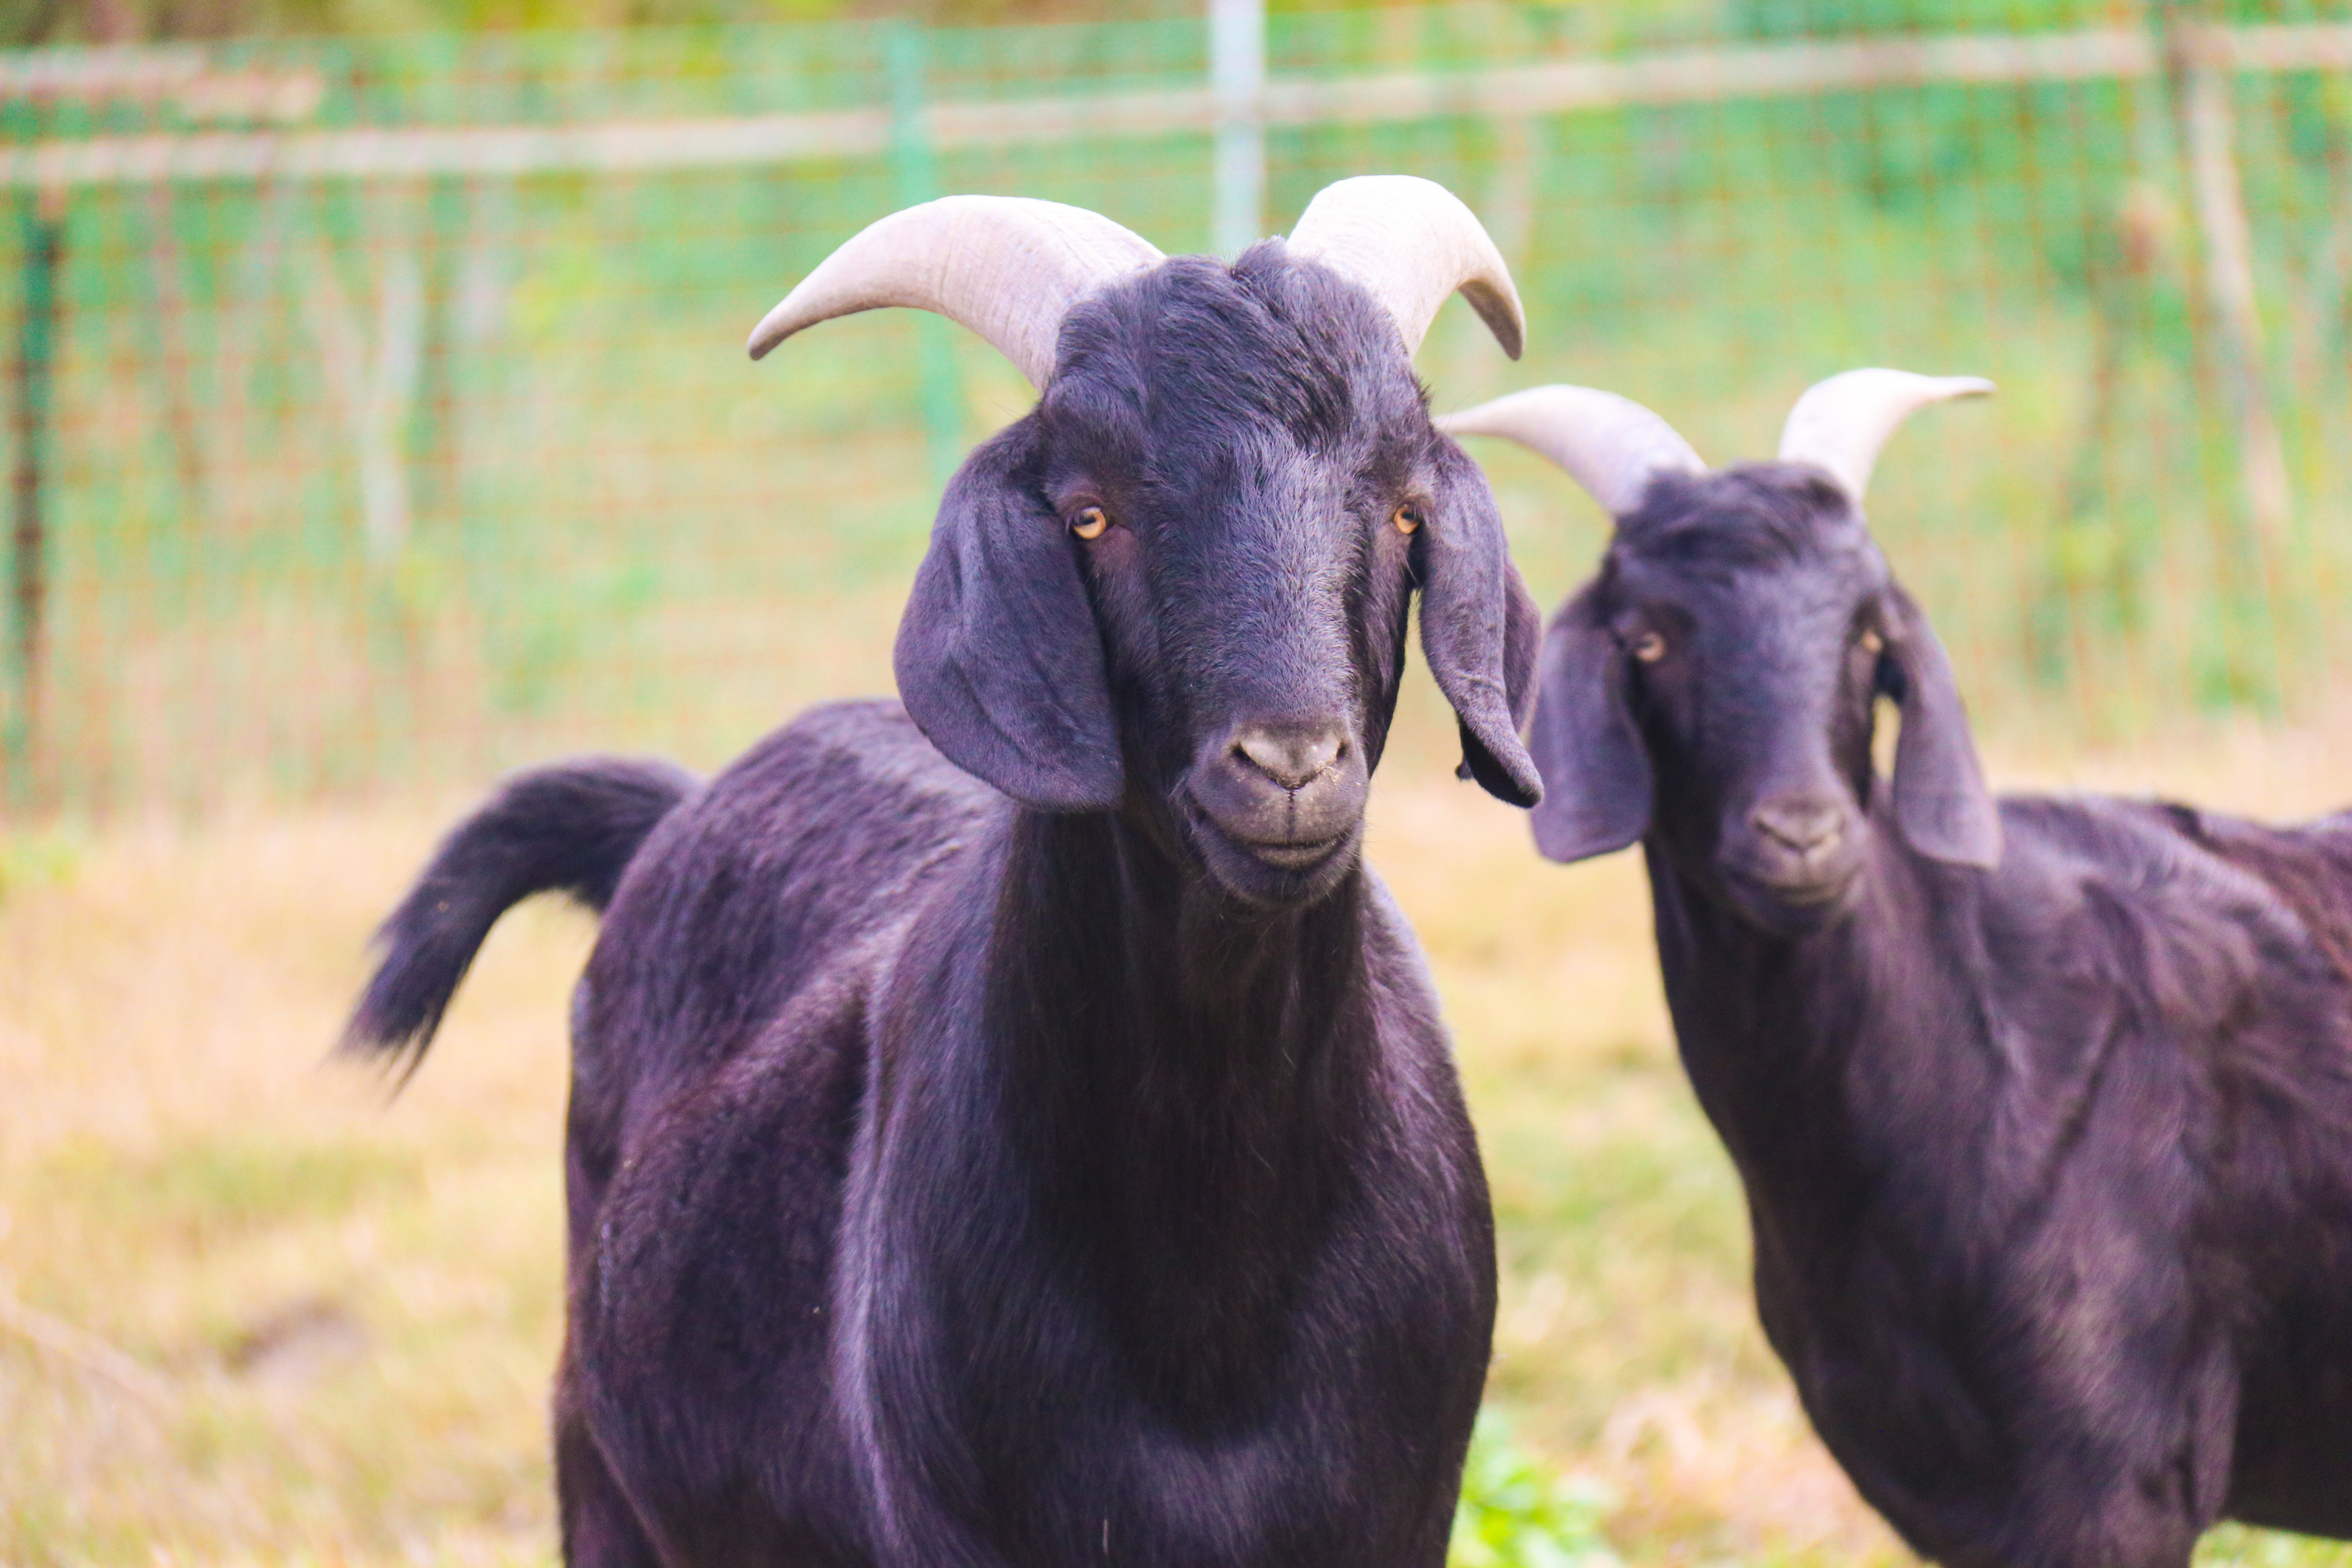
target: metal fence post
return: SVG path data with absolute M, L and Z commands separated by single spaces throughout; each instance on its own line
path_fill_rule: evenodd
M 2229 622 L 2222 658 L 2237 693 L 2273 707 L 2280 698 L 2278 621 L 2293 612 L 2278 586 L 2293 526 L 2293 497 L 2279 428 L 2272 410 L 2262 357 L 2262 332 L 2252 260 L 2252 234 L 2235 156 L 2231 68 L 2206 0 L 2158 0 L 2153 8 L 2179 144 L 2195 216 L 2209 342 L 2199 344 L 2199 362 L 2219 373 L 2221 408 L 2205 412 L 2228 416 L 2246 527 L 2224 542 L 2223 608 Z M 2209 377 L 2200 375 L 2200 403 L 2212 391 Z
M 893 18 L 883 23 L 883 43 L 892 123 L 891 149 L 898 205 L 902 208 L 931 200 L 940 195 L 927 110 L 925 35 L 919 23 Z M 929 312 L 919 312 L 916 321 L 922 406 L 931 462 L 937 479 L 944 486 L 962 459 L 963 398 L 948 322 Z
M 30 796 L 33 758 L 40 742 L 47 541 L 44 510 L 46 469 L 53 422 L 53 373 L 58 310 L 57 279 L 64 247 L 63 204 L 53 191 L 40 191 L 20 197 L 22 269 L 19 327 L 13 373 L 12 433 L 16 450 L 12 481 L 13 633 L 8 652 L 15 691 L 0 745 L 6 757 L 8 803 L 21 805 Z
M 415 521 L 445 529 L 444 543 L 454 541 L 460 524 L 459 448 L 462 434 L 455 416 L 458 395 L 456 338 L 458 331 L 459 277 L 466 248 L 469 205 L 464 182 L 446 174 L 433 178 L 425 204 L 424 233 L 418 245 L 424 262 L 421 363 L 417 393 L 407 414 L 406 448 L 415 474 Z
M 1262 236 L 1265 181 L 1263 92 L 1265 74 L 1265 0 L 1210 0 L 1211 77 L 1217 110 L 1212 246 L 1221 256 L 1234 257 Z

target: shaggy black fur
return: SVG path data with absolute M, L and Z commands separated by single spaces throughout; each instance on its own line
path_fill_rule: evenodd
M 1742 1174 L 1752 1215 L 1759 1315 L 1820 1433 L 1864 1493 L 1923 1555 L 1966 1568 L 2180 1568 L 2202 1531 L 2224 1516 L 2318 1534 L 2352 1535 L 2352 816 L 2285 830 L 2116 799 L 1990 797 L 1941 650 L 1838 490 L 1810 469 L 1763 466 L 1657 482 L 1548 637 L 1533 744 L 1547 780 L 1538 841 L 1559 859 L 1643 841 L 1666 990 L 1689 1077 Z M 1883 695 L 1902 704 L 1892 784 L 1872 766 L 1874 704 Z
M 1267 243 L 1232 268 L 1178 258 L 1078 310 L 1039 408 L 977 452 L 950 487 L 897 647 L 904 703 L 820 708 L 764 742 L 654 826 L 623 877 L 576 1000 L 569 1141 L 570 1309 L 555 1415 L 566 1554 L 574 1564 L 1438 1567 L 1487 1358 L 1495 1282 L 1486 1187 L 1427 978 L 1405 923 L 1358 856 L 1364 792 L 1393 710 L 1416 584 L 1430 663 L 1461 717 L 1468 768 L 1521 803 L 1538 790 L 1514 721 L 1528 704 L 1537 626 L 1477 469 L 1433 428 L 1393 325 L 1357 289 Z M 389 977 L 479 931 L 475 912 L 533 879 L 474 878 L 480 840 L 604 840 L 609 816 L 495 803 L 457 835 L 425 886 L 462 885 L 445 930 L 422 889 L 387 930 Z M 437 993 L 360 1017 L 356 1036 L 393 1050 L 423 1038 L 461 966 L 429 961 Z M 1098 506 L 1110 525 L 1091 542 L 1071 531 Z

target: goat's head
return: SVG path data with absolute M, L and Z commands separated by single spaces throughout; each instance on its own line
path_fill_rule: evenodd
M 1892 784 L 1895 823 L 1912 848 L 1935 859 L 1989 867 L 1999 858 L 1999 831 L 1948 661 L 1917 605 L 1895 581 L 1864 522 L 1860 502 L 1879 448 L 1907 414 L 1933 401 L 1991 391 L 1989 382 L 1864 369 L 1832 378 L 1809 390 L 1790 415 L 1778 461 L 1711 471 L 1657 415 L 1608 393 L 1556 385 L 1511 395 L 1439 422 L 1453 433 L 1509 436 L 1558 461 L 1613 515 L 1616 529 L 1598 574 L 1560 608 L 1544 641 L 1531 744 L 1548 791 L 1534 821 L 1539 849 L 1563 862 L 1617 849 L 1650 833 L 1672 862 L 1752 923 L 1787 935 L 1823 928 L 1851 909 L 1866 854 L 1864 825 L 1876 782 L 1871 752 L 1876 698 L 1893 698 L 1902 715 Z
M 1431 423 L 1410 359 L 1445 295 L 1461 289 L 1515 355 L 1519 310 L 1504 264 L 1467 208 L 1427 181 L 1380 176 L 1342 182 L 1318 196 L 1288 241 L 1264 241 L 1230 266 L 1201 257 L 1170 258 L 1099 216 L 1047 203 L 967 195 L 898 213 L 853 239 L 798 287 L 753 333 L 753 355 L 825 318 L 893 303 L 935 310 L 983 332 L 1042 390 L 1036 408 L 978 449 L 950 482 L 897 640 L 896 673 L 910 715 L 948 758 L 1032 808 L 1126 812 L 1233 894 L 1275 905 L 1320 897 L 1355 863 L 1368 783 L 1394 710 L 1412 588 L 1423 590 L 1423 649 L 1460 720 L 1466 770 L 1499 797 L 1528 805 L 1541 787 L 1517 731 L 1529 703 L 1538 622 L 1478 468 Z

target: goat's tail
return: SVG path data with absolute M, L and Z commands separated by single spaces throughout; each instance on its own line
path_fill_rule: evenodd
M 442 841 L 415 885 L 376 933 L 377 965 L 344 1033 L 341 1048 L 346 1054 L 382 1059 L 407 1074 L 419 1064 L 478 950 L 497 920 L 512 905 L 535 893 L 557 889 L 600 914 L 609 902 L 627 865 L 655 827 L 698 784 L 692 776 L 663 762 L 589 758 L 530 771 L 513 777 Z

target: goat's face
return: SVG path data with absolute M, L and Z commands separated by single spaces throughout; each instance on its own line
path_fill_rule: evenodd
M 1870 742 L 1891 608 L 1885 564 L 1834 486 L 1805 470 L 1771 466 L 1654 485 L 1643 509 L 1622 521 L 1590 605 L 1613 646 L 1630 711 L 1654 773 L 1654 831 L 1677 864 L 1698 872 L 1733 908 L 1766 929 L 1793 932 L 1822 925 L 1849 907 L 1863 863 L 1864 821 L 1874 783 Z
M 1035 411 L 985 447 L 956 481 L 900 643 L 901 691 L 950 756 L 1034 805 L 1117 807 L 1230 893 L 1262 905 L 1320 898 L 1355 865 L 1370 776 L 1382 752 L 1399 688 L 1412 592 L 1423 587 L 1432 664 L 1458 702 L 1472 768 L 1496 793 L 1531 798 L 1496 755 L 1519 750 L 1507 694 L 1527 701 L 1536 625 L 1477 468 L 1433 426 L 1393 323 L 1361 290 L 1269 241 L 1230 268 L 1203 258 L 1175 258 L 1087 302 L 1064 324 L 1057 371 Z M 980 591 L 1007 602 L 987 634 L 989 666 L 1045 691 L 1048 711 L 1011 717 L 1010 690 L 983 706 L 991 735 L 978 738 L 932 680 L 947 587 L 964 612 Z M 968 516 L 991 536 L 978 550 L 959 543 L 950 585 L 933 570 Z M 985 558 L 1017 552 L 1018 582 Z
M 1918 608 L 1892 581 L 1858 509 L 1882 444 L 1913 410 L 1991 391 L 1990 382 L 1868 367 L 1815 383 L 1790 411 L 1776 463 L 1714 470 L 1655 413 L 1609 392 L 1564 384 L 1528 389 L 1446 418 L 1446 429 L 1517 439 L 1560 463 L 1618 521 L 1601 572 L 1554 617 L 1540 654 L 1538 710 L 1528 740 L 1547 792 L 1533 818 L 1538 849 L 1564 862 L 1621 848 L 1647 835 L 1678 871 L 1767 931 L 1792 935 L 1823 928 L 1853 906 L 1869 856 L 1874 776 L 1870 745 L 1877 697 L 1894 697 L 1903 714 L 1892 782 L 1893 816 L 1909 847 L 1932 859 L 1984 868 L 1997 863 L 2000 835 L 1948 663 Z
M 1575 816 L 1585 842 L 1543 846 L 1590 854 L 1646 833 L 1674 866 L 1747 921 L 1773 933 L 1795 936 L 1832 924 L 1853 907 L 1871 844 L 1867 822 L 1878 790 L 1871 746 L 1878 698 L 1904 705 L 1895 788 L 1897 815 L 1913 844 L 1941 858 L 1971 859 L 1978 852 L 1948 831 L 1952 814 L 1990 815 L 1948 667 L 1916 606 L 1895 583 L 1843 490 L 1819 469 L 1777 463 L 1656 479 L 1637 509 L 1622 519 L 1601 573 L 1556 617 L 1546 647 L 1534 746 L 1551 793 L 1545 808 Z
M 1263 902 L 1317 897 L 1357 856 L 1370 776 L 1381 755 L 1403 668 L 1408 610 L 1427 530 L 1479 528 L 1475 473 L 1433 427 L 1392 326 L 1354 289 L 1265 246 L 1233 269 L 1194 260 L 1174 262 L 1082 313 L 1066 331 L 1072 353 L 1038 413 L 1040 471 L 1046 500 L 1079 536 L 1088 517 L 1108 526 L 1076 545 L 1103 639 L 1131 796 L 1227 889 Z

